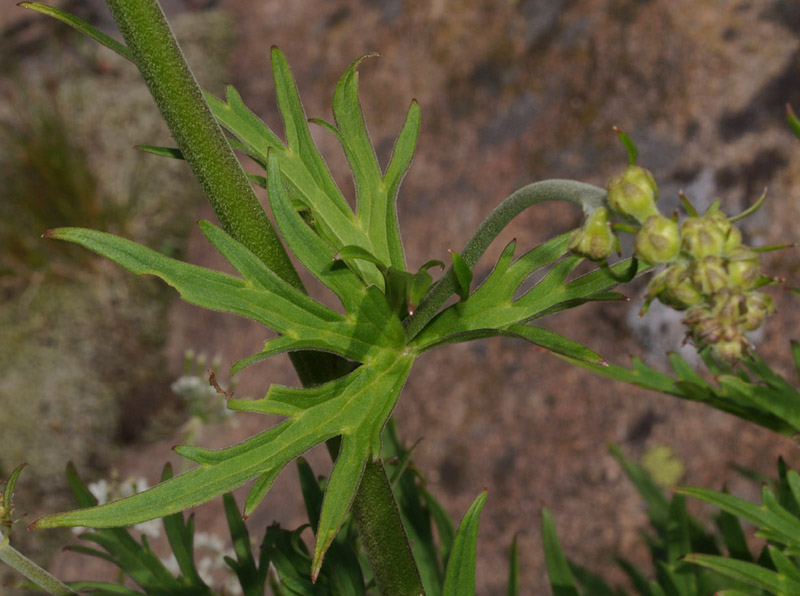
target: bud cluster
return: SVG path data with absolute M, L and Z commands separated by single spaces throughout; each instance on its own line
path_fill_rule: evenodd
M 647 254 L 637 249 L 637 256 L 649 263 L 666 263 L 668 267 L 652 280 L 648 288 L 647 301 L 657 298 L 663 303 L 677 310 L 688 310 L 684 321 L 693 340 L 700 346 L 709 345 L 717 357 L 729 363 L 736 363 L 745 356 L 751 345 L 745 334 L 760 327 L 774 308 L 771 298 L 755 290 L 768 281 L 761 273 L 758 252 L 742 244 L 741 231 L 720 211 L 716 202 L 703 216 L 694 214 L 687 218 L 668 235 L 661 233 L 660 238 L 665 245 L 669 241 L 675 252 L 670 259 L 659 260 L 649 259 Z M 644 225 L 637 236 L 645 232 Z
M 661 214 L 656 206 L 658 189 L 651 173 L 635 164 L 635 150 L 631 153 L 626 136 L 623 141 L 629 149 L 630 165 L 622 174 L 613 177 L 607 182 L 608 209 L 603 207 L 587 214 L 585 224 L 573 233 L 568 246 L 573 253 L 597 261 L 605 261 L 620 245 L 609 217 L 614 214 L 629 222 L 636 221 L 634 225 L 616 225 L 620 229 L 635 233 L 634 257 L 650 265 L 666 265 L 665 269 L 655 276 L 649 283 L 643 315 L 654 298 L 674 309 L 687 312 L 684 322 L 688 328 L 688 335 L 699 347 L 710 346 L 716 357 L 733 365 L 746 355 L 752 344 L 745 334 L 761 327 L 767 315 L 774 313 L 772 298 L 755 290 L 774 281 L 762 275 L 758 252 L 742 244 L 742 232 L 720 211 L 717 201 L 701 216 L 682 195 L 689 216 L 679 223 L 677 214 L 670 218 Z

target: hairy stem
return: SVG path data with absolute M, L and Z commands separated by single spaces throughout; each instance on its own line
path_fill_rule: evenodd
M 77 595 L 77 593 L 44 569 L 23 555 L 9 544 L 8 536 L 3 536 L 1 531 L 2 540 L 0 543 L 0 560 L 12 567 L 22 574 L 28 579 L 42 589 L 56 596 L 66 596 Z
M 213 116 L 166 20 L 157 0 L 107 0 L 108 5 L 145 82 L 172 134 L 210 202 L 223 228 L 265 262 L 281 277 L 299 287 L 300 281 L 279 239 L 231 147 Z
M 541 181 L 530 184 L 514 192 L 501 202 L 484 221 L 466 245 L 460 255 L 470 268 L 474 267 L 491 243 L 508 224 L 524 210 L 537 204 L 549 201 L 562 201 L 571 202 L 581 206 L 585 209 L 594 209 L 604 204 L 606 199 L 606 191 L 599 187 L 575 181 L 558 179 Z M 412 340 L 439 311 L 456 290 L 457 282 L 452 265 L 430 290 L 413 315 L 408 317 L 404 322 L 407 339 Z
M 388 490 L 391 495 L 391 488 L 382 461 L 367 461 L 362 478 L 359 494 L 363 492 L 363 496 L 355 500 L 352 507 L 353 516 L 359 527 L 361 539 L 371 566 L 375 574 L 376 584 L 381 594 L 395 594 L 399 596 L 419 596 L 425 593 L 420 575 L 413 559 L 406 556 L 404 551 L 408 544 L 408 539 L 400 517 L 395 499 L 375 498 Z
M 156 0 L 106 0 L 122 33 L 129 50 L 175 139 L 209 199 L 223 228 L 246 246 L 277 274 L 298 287 L 302 285 L 278 237 L 218 124 L 214 118 L 192 73 Z M 363 536 L 384 534 L 389 540 L 398 535 L 385 530 L 402 524 L 389 483 L 382 465 L 375 469 L 368 463 L 368 470 L 354 500 L 353 508 L 375 509 L 375 514 L 364 517 L 358 528 Z M 320 353 L 292 353 L 292 361 L 304 386 L 320 384 L 350 371 L 350 364 L 337 357 Z M 386 548 L 386 540 L 364 541 L 370 560 L 384 567 L 373 570 L 375 575 L 397 580 L 386 582 L 386 586 L 405 585 L 410 568 L 419 577 L 409 544 L 405 539 L 388 558 L 369 552 L 369 548 Z M 409 591 L 385 591 L 386 596 L 407 596 Z M 383 476 L 383 481 L 372 481 L 373 475 Z

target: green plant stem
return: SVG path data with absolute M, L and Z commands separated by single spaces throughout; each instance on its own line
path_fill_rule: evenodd
M 2 539 L 0 542 L 0 560 L 7 564 L 19 572 L 42 589 L 56 596 L 66 596 L 78 594 L 44 569 L 26 557 L 10 545 L 7 535 L 3 537 L 1 532 Z
M 586 210 L 592 210 L 606 203 L 606 191 L 599 187 L 575 181 L 555 179 L 536 182 L 528 185 L 514 192 L 501 202 L 484 221 L 467 243 L 460 255 L 470 268 L 475 266 L 490 244 L 508 224 L 524 210 L 539 203 L 550 201 L 567 201 L 581 206 Z M 439 311 L 457 288 L 457 280 L 452 265 L 431 289 L 414 314 L 405 319 L 406 335 L 409 340 L 413 339 Z
M 106 0 L 138 68 L 174 138 L 208 198 L 223 228 L 265 262 L 269 262 L 278 275 L 300 288 L 300 281 L 279 239 L 242 168 L 208 106 L 198 85 L 156 0 Z
M 407 556 L 405 550 L 408 546 L 408 539 L 394 498 L 388 499 L 382 496 L 386 492 L 391 493 L 391 487 L 381 460 L 367 462 L 362 478 L 359 493 L 352 506 L 352 512 L 359 529 L 361 540 L 374 573 L 376 584 L 381 594 L 390 594 L 400 596 L 419 596 L 424 594 L 424 589 L 420 575 L 413 558 Z
M 182 152 L 208 197 L 223 228 L 246 246 L 277 274 L 301 289 L 302 284 L 265 212 L 259 202 L 242 168 L 210 110 L 157 1 L 153 0 L 107 0 L 108 5 L 139 70 Z M 410 546 L 403 532 L 404 541 L 390 559 L 368 551 L 371 547 L 384 548 L 387 541 L 397 538 L 397 534 L 385 531 L 402 524 L 390 486 L 382 465 L 375 469 L 368 462 L 368 469 L 354 499 L 353 508 L 374 508 L 376 514 L 364 517 L 358 529 L 363 536 L 385 534 L 386 540 L 371 540 L 365 547 L 371 560 L 385 568 L 373 569 L 375 575 L 395 579 L 386 581 L 386 586 L 407 585 L 409 568 L 419 577 Z M 327 354 L 298 352 L 291 355 L 301 381 L 305 386 L 323 383 L 348 372 L 350 364 Z M 407 596 L 408 591 L 385 591 L 386 596 Z M 372 482 L 373 474 L 383 474 L 383 482 Z

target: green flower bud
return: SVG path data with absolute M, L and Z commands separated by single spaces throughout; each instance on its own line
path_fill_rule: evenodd
M 727 267 L 730 285 L 745 291 L 753 289 L 761 277 L 759 255 L 754 250 L 741 246 L 731 252 L 728 257 Z
M 703 343 L 712 344 L 723 340 L 724 336 L 729 335 L 721 322 L 715 317 L 707 306 L 695 306 L 689 310 L 686 319 L 683 321 L 687 326 L 693 339 L 698 343 L 703 344 Z
M 681 264 L 677 264 L 671 266 L 662 273 L 663 277 L 661 280 L 663 287 L 657 298 L 664 304 L 680 311 L 698 303 L 703 300 L 703 296 L 692 281 L 689 267 Z M 652 281 L 655 282 L 658 276 Z
M 713 296 L 712 309 L 712 315 L 726 327 L 736 328 L 745 309 L 744 300 L 744 295 L 740 292 L 734 291 L 728 288 L 723 288 Z
M 734 229 L 724 215 L 717 211 L 700 217 L 689 217 L 681 223 L 682 249 L 698 260 L 708 256 L 721 256 L 730 245 L 730 249 L 734 248 L 736 244 L 741 242 L 741 236 L 739 232 L 732 234 L 731 230 Z
M 729 219 L 721 211 L 717 210 L 710 213 L 706 213 L 702 218 L 715 226 L 724 239 L 722 249 L 722 253 L 726 255 L 741 245 L 742 236 L 740 231 L 736 226 L 732 225 Z
M 633 165 L 629 165 L 625 172 L 609 179 L 606 185 L 609 203 L 614 210 L 625 215 L 632 217 L 641 223 L 650 216 L 658 214 L 655 203 L 658 198 L 658 189 L 652 174 L 646 169 Z
M 691 270 L 691 277 L 694 284 L 703 295 L 709 296 L 728 286 L 728 273 L 726 268 L 724 259 L 717 256 L 708 256 L 703 259 L 698 261 L 694 261 L 690 266 Z
M 731 365 L 736 364 L 744 358 L 750 345 L 746 338 L 740 335 L 735 338 L 730 340 L 718 342 L 711 346 L 713 354 L 719 359 Z
M 677 256 L 681 245 L 679 229 L 677 223 L 666 217 L 656 214 L 646 218 L 635 238 L 634 245 L 635 253 L 638 258 L 650 264 L 666 263 L 671 261 Z
M 734 226 L 731 226 L 723 246 L 723 254 L 727 255 L 731 253 L 741 246 L 742 240 L 742 234 L 738 227 Z
M 616 238 L 609 224 L 609 210 L 604 207 L 600 207 L 588 215 L 582 227 L 574 231 L 570 237 L 569 250 L 574 254 L 597 261 L 605 259 L 614 252 L 616 245 Z
M 750 292 L 745 295 L 744 302 L 744 313 L 740 319 L 740 326 L 743 331 L 753 331 L 759 328 L 763 323 L 766 317 L 774 312 L 775 308 L 772 298 L 768 295 L 757 292 Z

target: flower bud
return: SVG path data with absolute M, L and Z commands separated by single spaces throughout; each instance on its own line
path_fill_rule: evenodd
M 658 189 L 652 174 L 646 169 L 633 165 L 629 165 L 625 172 L 609 179 L 606 185 L 609 203 L 614 210 L 625 215 L 632 217 L 641 223 L 650 216 L 658 213 L 654 203 L 658 198 Z
M 745 291 L 753 289 L 761 277 L 759 255 L 754 250 L 740 246 L 731 252 L 728 257 L 727 267 L 730 285 Z
M 723 253 L 731 228 L 730 224 L 723 215 L 727 228 L 717 216 L 718 212 L 700 217 L 690 217 L 683 221 L 681 225 L 682 249 L 698 260 L 710 256 L 718 256 Z
M 732 225 L 728 217 L 718 210 L 706 214 L 701 218 L 714 225 L 724 239 L 722 249 L 722 253 L 726 255 L 741 245 L 741 241 L 742 237 L 741 232 L 736 226 Z
M 703 295 L 709 296 L 728 286 L 728 273 L 726 268 L 724 259 L 717 256 L 707 256 L 703 260 L 695 261 L 691 264 L 691 275 L 693 283 Z
M 662 273 L 663 277 L 660 282 L 663 284 L 663 288 L 658 297 L 662 303 L 677 310 L 683 310 L 702 301 L 703 296 L 694 284 L 691 278 L 689 266 L 677 264 L 671 266 Z
M 750 292 L 745 295 L 744 304 L 744 313 L 740 319 L 740 326 L 743 331 L 753 331 L 759 328 L 763 323 L 766 317 L 774 312 L 774 304 L 772 298 L 768 295 L 757 292 Z
M 616 238 L 609 224 L 609 210 L 604 207 L 600 207 L 588 215 L 582 227 L 574 231 L 570 238 L 569 245 L 569 250 L 573 253 L 596 261 L 603 260 L 614 252 L 616 244 Z
M 681 245 L 679 229 L 677 223 L 659 214 L 655 214 L 646 218 L 634 241 L 635 254 L 640 259 L 650 264 L 666 263 L 671 261 L 677 256 Z
M 716 343 L 711 346 L 713 354 L 719 359 L 731 365 L 735 364 L 742 360 L 746 354 L 749 347 L 749 342 L 743 336 L 739 335 L 733 339 Z
M 732 290 L 728 288 L 723 288 L 713 296 L 712 315 L 725 326 L 733 328 L 738 325 L 745 308 L 743 294 Z
M 715 318 L 710 309 L 706 306 L 695 306 L 688 311 L 687 316 L 683 321 L 689 329 L 690 334 L 695 341 L 699 343 L 714 343 L 721 340 L 724 332 L 722 323 Z

